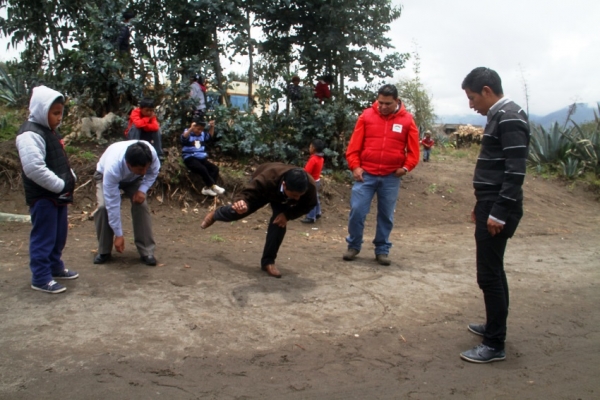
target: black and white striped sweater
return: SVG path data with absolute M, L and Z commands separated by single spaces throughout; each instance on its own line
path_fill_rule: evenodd
M 528 118 L 524 110 L 512 101 L 508 99 L 502 99 L 488 111 L 488 121 L 485 128 L 479 156 L 476 165 L 473 182 L 476 197 L 478 201 L 491 200 L 495 203 L 489 216 L 501 223 L 505 222 L 512 208 L 523 200 L 522 184 L 523 186 L 526 170 L 526 162 L 530 138 L 530 132 Z

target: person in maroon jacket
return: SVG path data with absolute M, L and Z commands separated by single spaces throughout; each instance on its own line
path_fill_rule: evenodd
M 271 276 L 280 278 L 281 274 L 275 265 L 275 262 L 279 248 L 285 236 L 287 222 L 300 217 L 312 209 L 317 203 L 317 196 L 316 185 L 312 177 L 302 169 L 294 166 L 281 163 L 267 163 L 259 166 L 254 173 L 250 182 L 239 192 L 233 197 L 233 203 L 219 208 L 206 215 L 201 225 L 202 230 L 208 228 L 216 221 L 230 222 L 245 218 L 268 204 L 271 206 L 273 213 L 268 226 L 265 244 L 261 262 L 261 269 Z
M 334 79 L 331 75 L 326 75 L 319 78 L 318 82 L 315 88 L 315 97 L 322 103 L 326 99 L 330 99 L 331 97 L 330 87 L 329 86 L 333 83 Z
M 425 137 L 421 140 L 421 143 L 423 147 L 423 161 L 425 162 L 429 162 L 430 158 L 431 151 L 434 145 L 434 141 L 431 137 L 431 133 L 430 131 L 426 131 L 425 133 Z
M 413 118 L 399 99 L 397 88 L 389 84 L 381 87 L 378 92 L 377 101 L 362 113 L 357 122 L 346 152 L 346 159 L 355 181 L 352 188 L 351 199 L 351 209 L 348 222 L 347 251 L 342 258 L 347 261 L 354 260 L 361 250 L 365 219 L 369 212 L 372 199 L 377 193 L 377 226 L 374 240 L 376 261 L 382 265 L 391 265 L 388 255 L 392 244 L 389 240 L 394 221 L 394 211 L 398 196 L 401 179 L 419 163 L 419 133 Z
M 156 151 L 158 158 L 162 161 L 164 158 L 162 147 L 161 133 L 159 124 L 154 111 L 154 100 L 150 98 L 145 98 L 140 101 L 139 107 L 133 110 L 130 115 L 129 122 L 125 135 L 129 140 L 143 140 L 151 143 Z

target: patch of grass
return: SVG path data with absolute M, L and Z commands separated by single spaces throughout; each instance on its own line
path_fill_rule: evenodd
M 86 151 L 82 153 L 81 152 L 80 157 L 83 159 L 87 161 L 91 161 L 95 159 L 96 159 L 96 155 L 92 152 L 90 151 Z
M 210 237 L 210 241 L 213 242 L 224 242 L 225 240 L 220 235 L 216 234 Z
M 454 192 L 454 188 L 453 187 L 449 187 L 446 191 L 451 194 Z
M 243 173 L 246 172 L 242 169 L 235 169 L 228 166 L 221 166 L 220 169 L 220 173 L 223 177 L 224 176 L 241 179 L 247 178 L 247 176 Z
M 349 170 L 343 169 L 345 170 L 332 170 L 330 175 L 332 180 L 335 182 L 340 183 L 352 183 L 352 174 Z
M 10 140 L 16 137 L 16 135 L 20 126 L 26 120 L 21 115 L 19 111 L 9 107 L 4 106 L 0 106 L 0 141 Z
M 428 190 L 428 192 L 433 194 L 436 193 L 437 189 L 437 184 L 435 183 L 431 183 L 433 184 L 430 184 L 427 190 Z
M 76 147 L 68 145 L 66 146 L 65 147 L 65 152 L 69 155 L 75 155 L 79 153 L 80 151 L 80 149 Z

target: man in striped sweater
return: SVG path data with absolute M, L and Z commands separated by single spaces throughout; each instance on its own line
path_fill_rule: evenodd
M 501 80 L 498 73 L 488 68 L 480 67 L 470 72 L 461 85 L 469 100 L 469 106 L 481 115 L 487 116 L 487 121 L 475 170 L 473 183 L 476 197 L 476 205 L 472 212 L 472 218 L 475 223 L 477 278 L 478 285 L 483 292 L 486 311 L 486 324 L 468 324 L 468 330 L 484 338 L 482 344 L 459 355 L 468 362 L 485 363 L 506 359 L 504 347 L 509 301 L 509 293 L 503 261 L 507 240 L 513 236 L 523 214 L 523 194 L 522 187 L 525 177 L 527 156 L 530 139 L 530 132 L 527 115 L 518 105 L 503 95 Z

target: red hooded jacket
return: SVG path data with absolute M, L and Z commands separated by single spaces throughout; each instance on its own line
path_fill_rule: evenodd
M 419 161 L 420 148 L 419 141 L 419 133 L 412 115 L 407 111 L 402 103 L 397 111 L 387 116 L 380 115 L 378 102 L 376 100 L 370 108 L 366 109 L 359 117 L 346 152 L 346 157 L 349 168 L 353 170 L 360 167 L 368 173 L 379 176 L 388 175 L 400 168 L 405 168 L 409 171 L 415 168 Z
M 157 120 L 156 116 L 150 117 L 146 117 L 142 116 L 141 112 L 141 108 L 138 107 L 133 110 L 130 115 L 128 126 L 125 132 L 126 137 L 130 128 L 133 124 L 139 129 L 148 132 L 152 132 L 157 131 L 161 128 Z

